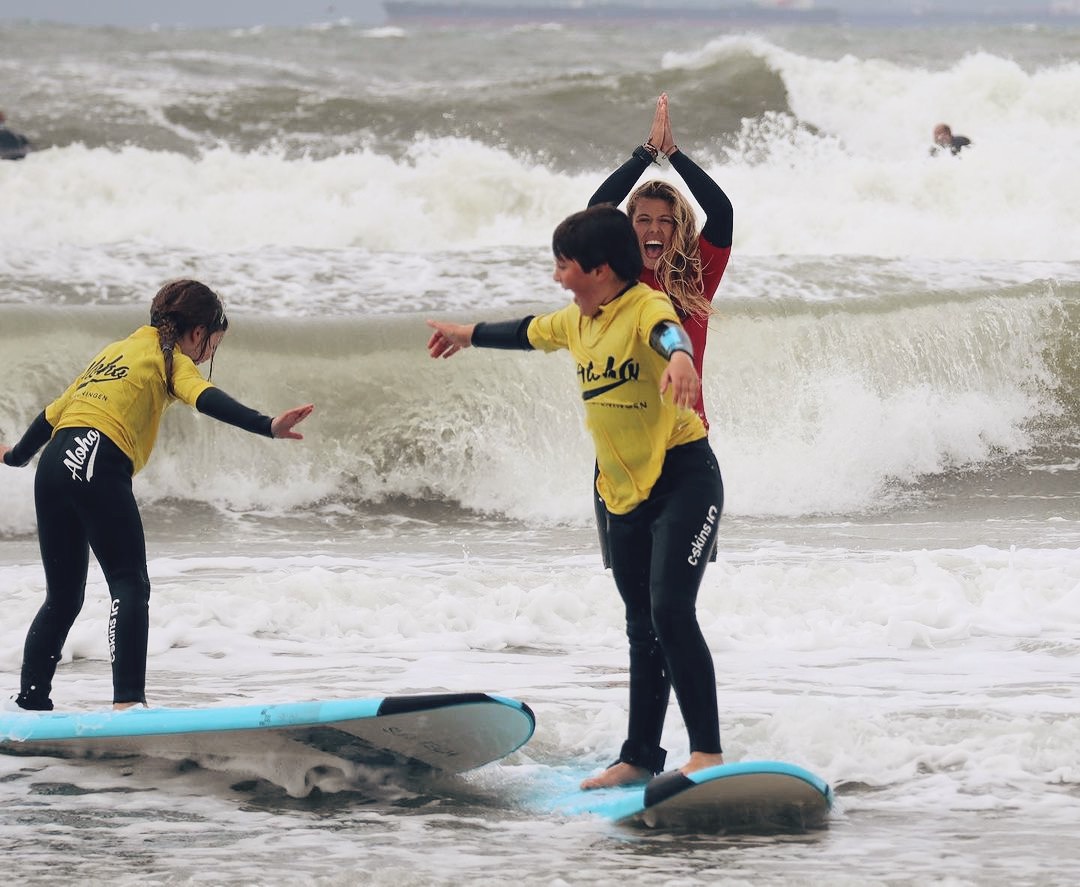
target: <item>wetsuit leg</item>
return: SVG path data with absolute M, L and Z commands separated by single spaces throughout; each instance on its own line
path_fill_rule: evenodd
M 98 561 L 107 582 L 111 599 L 108 626 L 108 639 L 113 678 L 113 703 L 145 702 L 145 682 L 148 639 L 150 583 L 147 572 L 145 536 L 140 513 L 132 491 L 130 464 L 119 464 L 110 459 L 107 471 L 98 492 L 107 492 L 108 512 L 100 511 L 104 501 L 95 496 L 86 515 L 90 547 Z
M 108 635 L 113 674 L 114 702 L 144 702 L 148 618 L 149 582 L 146 569 L 145 538 L 139 513 L 131 490 L 131 461 L 107 438 L 91 429 L 60 429 L 42 454 L 36 487 L 42 555 L 46 573 L 47 599 L 28 636 L 23 681 L 24 693 L 30 682 L 50 684 L 66 635 L 82 605 L 89 548 L 94 551 L 108 584 L 111 599 Z M 49 607 L 50 598 L 64 605 Z
M 663 650 L 671 680 L 688 733 L 691 751 L 717 753 L 721 751 L 713 659 L 696 618 L 696 597 L 711 552 L 715 549 L 718 524 L 723 508 L 723 486 L 719 467 L 706 441 L 699 441 L 669 450 L 662 473 L 648 501 L 654 507 L 652 572 L 650 577 L 653 626 Z
M 657 772 L 662 769 L 665 754 L 660 743 L 671 687 L 664 655 L 654 629 L 649 577 L 652 569 L 653 543 L 650 522 L 646 514 L 648 503 L 644 503 L 628 515 L 608 515 L 608 532 L 612 573 L 625 608 L 626 632 L 629 643 L 629 721 L 627 735 L 619 760 Z
M 18 706 L 33 710 L 52 710 L 51 686 L 66 638 L 83 605 L 89 557 L 89 547 L 84 527 L 71 496 L 71 477 L 63 466 L 64 448 L 54 439 L 45 447 L 35 478 L 35 500 L 39 542 L 46 583 L 46 596 L 28 631 L 25 641 Z

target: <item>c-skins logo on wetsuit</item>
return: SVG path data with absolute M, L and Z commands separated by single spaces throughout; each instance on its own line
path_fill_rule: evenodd
M 596 382 L 607 382 L 600 386 L 584 389 L 582 395 L 584 401 L 588 401 L 630 382 L 638 381 L 640 374 L 640 364 L 631 358 L 616 366 L 614 357 L 609 356 L 603 370 L 598 373 L 594 364 L 590 362 L 587 366 L 578 365 L 577 371 L 583 387 Z
M 701 558 L 706 552 L 711 550 L 709 544 L 714 529 L 719 516 L 719 509 L 714 505 L 709 505 L 702 527 L 697 534 L 691 541 L 691 547 L 687 562 L 693 566 L 697 566 Z

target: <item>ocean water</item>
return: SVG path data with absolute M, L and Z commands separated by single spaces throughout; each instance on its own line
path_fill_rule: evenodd
M 526 700 L 539 717 L 535 738 L 512 757 L 464 777 L 412 784 L 397 773 L 360 773 L 301 797 L 243 767 L 0 757 L 0 848 L 12 883 L 211 884 L 1070 884 L 1080 873 L 1074 826 L 1080 816 L 1080 347 L 1079 32 L 1042 28 L 700 30 L 672 28 L 365 29 L 340 22 L 305 29 L 212 31 L 0 25 L 3 110 L 39 149 L 20 163 L 0 163 L 0 356 L 0 440 L 11 443 L 100 347 L 144 322 L 152 294 L 169 277 L 197 276 L 225 296 L 233 326 L 213 365 L 216 384 L 267 413 L 314 401 L 303 442 L 266 442 L 175 407 L 136 486 L 147 529 L 152 596 L 148 689 L 153 704 L 190 705 L 482 690 Z M 676 141 L 720 181 L 735 205 L 735 240 L 706 355 L 705 394 L 727 493 L 718 560 L 705 575 L 698 612 L 716 663 L 726 757 L 792 761 L 830 781 L 839 801 L 828 830 L 760 838 L 638 833 L 548 812 L 549 800 L 615 757 L 626 725 L 626 652 L 616 591 L 599 562 L 588 493 L 593 463 L 566 355 L 472 352 L 438 363 L 427 358 L 425 318 L 510 318 L 563 305 L 567 295 L 551 281 L 550 233 L 645 136 L 657 93 L 668 91 Z M 32 469 L 4 469 L 0 483 L 0 680 L 16 690 L 23 638 L 44 591 L 35 535 Z M 84 612 L 71 633 L 53 692 L 58 707 L 89 710 L 109 703 L 105 585 L 93 565 Z M 960 158 L 929 157 L 930 131 L 942 119 L 975 142 Z M 688 752 L 680 715 L 673 706 L 664 738 L 674 765 Z

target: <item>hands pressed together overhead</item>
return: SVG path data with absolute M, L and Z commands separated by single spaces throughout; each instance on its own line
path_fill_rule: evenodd
M 678 150 L 672 134 L 668 106 L 668 97 L 666 93 L 662 93 L 657 100 L 655 114 L 646 144 L 652 146 L 659 152 L 667 156 Z

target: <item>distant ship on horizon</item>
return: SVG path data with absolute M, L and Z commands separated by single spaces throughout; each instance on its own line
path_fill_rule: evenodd
M 462 2 L 440 2 L 417 0 L 383 0 L 384 11 L 390 23 L 417 21 L 434 24 L 473 23 L 480 21 L 497 23 L 518 22 L 555 22 L 564 23 L 617 21 L 623 24 L 667 22 L 720 22 L 793 24 L 798 23 L 831 24 L 840 20 L 839 12 L 831 8 L 820 8 L 807 0 L 781 0 L 771 3 L 746 2 L 707 6 L 679 3 L 582 2 L 528 3 L 492 3 L 473 0 Z

